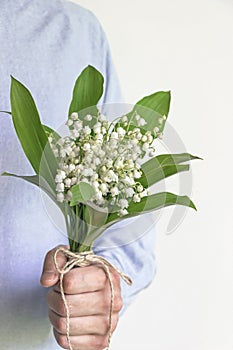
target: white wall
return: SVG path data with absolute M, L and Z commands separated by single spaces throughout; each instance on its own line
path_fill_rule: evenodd
M 188 151 L 203 157 L 205 161 L 193 163 L 193 198 L 198 208 L 198 212 L 189 211 L 184 221 L 172 235 L 165 235 L 166 224 L 169 217 L 169 210 L 158 224 L 158 236 L 156 250 L 158 265 L 158 273 L 152 285 L 138 297 L 137 301 L 130 307 L 121 322 L 112 344 L 112 350 L 122 349 L 137 350 L 232 350 L 233 344 L 233 193 L 232 179 L 233 85 L 233 3 L 229 0 L 149 0 L 139 1 L 79 0 L 78 3 L 92 10 L 100 20 L 107 34 L 112 48 L 112 52 L 127 102 L 132 103 L 145 94 L 158 90 L 172 89 L 172 106 L 169 121 L 182 138 Z

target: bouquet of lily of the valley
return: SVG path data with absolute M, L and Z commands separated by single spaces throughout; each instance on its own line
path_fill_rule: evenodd
M 16 133 L 24 151 L 36 174 L 32 176 L 19 176 L 23 179 L 41 188 L 59 207 L 65 218 L 71 252 L 80 252 L 89 251 L 97 237 L 103 233 L 107 228 L 119 221 L 167 206 L 177 204 L 195 208 L 193 202 L 186 196 L 181 196 L 167 192 L 150 194 L 150 187 L 165 178 L 179 172 L 189 170 L 189 165 L 181 163 L 198 158 L 187 153 L 177 154 L 164 154 L 156 156 L 155 141 L 157 137 L 161 137 L 168 116 L 170 101 L 170 92 L 157 92 L 140 100 L 129 113 L 121 116 L 110 123 L 98 108 L 97 104 L 103 93 L 103 77 L 94 67 L 88 66 L 77 79 L 73 92 L 73 96 L 69 109 L 67 124 L 69 131 L 68 136 L 62 137 L 49 127 L 42 124 L 34 101 L 29 91 L 18 81 L 12 77 L 11 86 L 11 113 Z M 10 173 L 5 173 L 2 175 L 18 176 Z
M 94 241 L 110 226 L 120 221 L 168 206 L 178 204 L 196 209 L 193 203 L 187 196 L 180 196 L 169 192 L 151 193 L 150 187 L 163 179 L 176 173 L 189 170 L 189 164 L 183 164 L 190 160 L 198 158 L 187 153 L 156 155 L 156 138 L 161 137 L 168 116 L 170 101 L 170 92 L 157 92 L 140 100 L 130 111 L 110 122 L 97 105 L 103 93 L 103 77 L 94 67 L 88 66 L 77 79 L 73 92 L 73 96 L 69 109 L 67 123 L 67 135 L 61 136 L 49 127 L 42 124 L 36 106 L 30 93 L 20 82 L 13 78 L 11 82 L 11 114 L 16 132 L 23 149 L 36 174 L 32 176 L 21 176 L 8 173 L 2 174 L 8 176 L 17 176 L 41 188 L 56 204 L 60 209 L 65 218 L 71 253 L 81 253 L 90 252 Z M 75 266 L 74 255 L 71 255 L 71 267 Z

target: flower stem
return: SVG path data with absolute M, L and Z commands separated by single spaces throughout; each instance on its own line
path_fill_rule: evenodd
M 87 252 L 85 251 L 90 251 L 92 250 L 92 246 L 87 246 L 81 243 L 75 241 L 71 239 L 69 239 L 70 247 L 71 252 L 78 253 Z

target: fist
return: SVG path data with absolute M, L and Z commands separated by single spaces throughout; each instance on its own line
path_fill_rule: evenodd
M 111 296 L 111 292 L 109 282 L 103 269 L 96 266 L 87 266 L 89 267 L 75 268 L 64 275 L 63 284 L 64 291 L 70 315 L 70 340 L 74 350 L 102 350 L 107 347 L 109 330 L 109 317 Z M 61 296 L 59 284 L 59 275 L 54 265 L 53 258 L 54 253 L 57 248 L 55 248 L 46 254 L 41 280 L 41 284 L 45 287 L 51 287 L 47 296 L 47 300 L 49 311 L 49 318 L 53 327 L 54 335 L 58 344 L 65 349 L 69 349 L 68 342 L 66 336 L 66 310 Z M 119 313 L 123 305 L 122 301 L 119 276 L 114 270 L 110 270 L 111 277 L 114 289 L 114 299 L 112 319 L 112 331 L 115 331 L 118 321 Z M 63 266 L 67 260 L 63 254 L 58 254 L 58 260 L 59 266 Z

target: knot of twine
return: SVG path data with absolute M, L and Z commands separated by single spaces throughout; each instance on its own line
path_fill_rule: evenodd
M 110 268 L 117 272 L 122 279 L 129 285 L 132 285 L 132 280 L 107 260 L 101 256 L 95 255 L 93 251 L 89 251 L 80 253 L 74 253 L 63 247 L 59 247 L 55 252 L 53 257 L 55 266 L 57 270 L 60 275 L 60 290 L 62 299 L 65 307 L 66 315 L 66 336 L 69 348 L 69 350 L 73 350 L 70 338 L 70 317 L 69 308 L 67 303 L 63 286 L 63 281 L 64 275 L 71 271 L 75 267 L 86 267 L 92 265 L 99 265 L 104 271 L 107 277 L 110 287 L 111 294 L 109 316 L 109 323 L 108 340 L 107 349 L 109 349 L 111 339 L 112 335 L 112 318 L 114 302 L 114 288 L 110 272 Z M 58 262 L 57 255 L 61 252 L 67 257 L 67 261 L 63 267 L 59 267 Z

